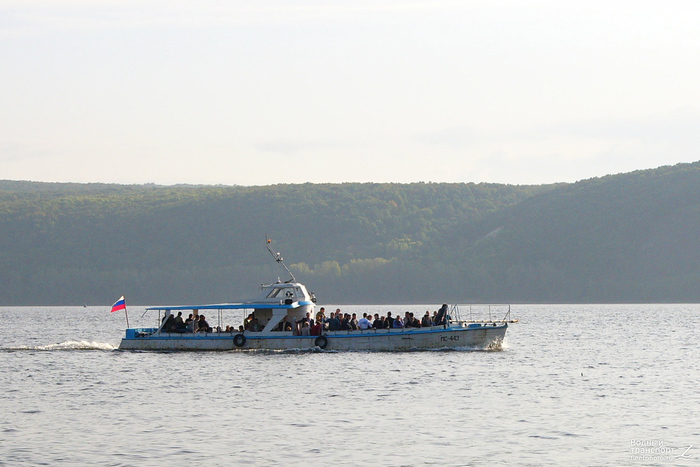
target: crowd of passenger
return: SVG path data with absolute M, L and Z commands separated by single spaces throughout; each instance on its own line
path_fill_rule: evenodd
M 283 321 L 277 326 L 276 331 L 294 331 L 295 335 L 304 335 L 317 336 L 328 331 L 344 331 L 401 328 L 418 328 L 445 325 L 447 318 L 447 305 L 443 305 L 438 311 L 433 311 L 432 316 L 429 310 L 420 320 L 412 312 L 406 311 L 403 317 L 399 314 L 394 317 L 390 311 L 386 315 L 363 313 L 362 317 L 358 319 L 357 313 L 344 313 L 338 308 L 335 312 L 331 312 L 329 317 L 325 317 L 325 308 L 321 307 L 314 320 L 308 312 L 305 317 L 295 321 L 293 326 L 284 316 Z
M 235 332 L 235 329 L 231 326 L 227 326 L 225 331 L 223 331 L 218 325 L 215 329 L 210 326 L 206 319 L 205 315 L 199 315 L 189 314 L 188 318 L 183 321 L 182 312 L 178 312 L 177 316 L 171 314 L 167 314 L 163 317 L 162 324 L 162 329 L 167 332 L 176 333 L 187 333 L 208 332 L 206 333 L 217 332 Z M 243 326 L 240 326 L 238 331 L 243 332 Z
M 386 315 L 363 313 L 359 320 L 356 313 L 344 313 L 339 308 L 328 317 L 325 316 L 325 308 L 321 307 L 314 320 L 309 312 L 301 319 L 290 321 L 286 315 L 272 331 L 292 331 L 294 335 L 307 336 L 318 336 L 328 331 L 343 331 L 402 328 L 419 328 L 445 325 L 449 318 L 447 314 L 448 308 L 444 303 L 439 310 L 431 312 L 427 311 L 419 320 L 412 312 L 406 311 L 402 317 L 399 313 L 394 317 L 390 311 Z M 182 320 L 182 312 L 178 312 L 177 317 L 170 314 L 163 317 L 163 329 L 167 332 L 185 333 L 190 332 L 206 332 L 210 333 L 215 331 L 206 320 L 205 316 L 189 314 L 188 319 Z M 222 330 L 218 325 L 215 332 L 242 332 L 246 331 L 259 332 L 263 330 L 264 326 L 252 312 L 244 320 L 244 324 L 237 329 L 232 326 L 227 326 Z

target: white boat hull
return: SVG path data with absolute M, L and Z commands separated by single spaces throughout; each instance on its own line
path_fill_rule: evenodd
M 271 350 L 296 350 L 318 348 L 335 351 L 402 351 L 426 349 L 457 348 L 501 350 L 508 323 L 490 323 L 488 324 L 454 324 L 448 327 L 436 326 L 429 328 L 389 329 L 354 331 L 330 331 L 321 336 L 295 336 L 290 333 L 278 332 L 262 333 L 258 332 L 232 333 L 199 333 L 195 334 L 165 333 L 158 332 L 146 333 L 130 329 L 120 345 L 120 350 L 163 351 L 174 351 L 185 350 L 190 351 Z

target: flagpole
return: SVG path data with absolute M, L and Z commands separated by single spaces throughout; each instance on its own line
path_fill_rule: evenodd
M 127 325 L 127 329 L 131 327 L 129 325 L 128 314 L 126 304 L 126 300 L 124 304 L 125 306 L 124 308 L 126 320 Z

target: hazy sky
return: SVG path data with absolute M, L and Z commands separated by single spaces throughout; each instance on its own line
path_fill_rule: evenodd
M 254 185 L 309 182 L 491 182 L 525 184 L 575 180 L 700 159 L 700 3 L 696 1 L 636 2 L 628 1 L 368 1 L 104 0 L 0 1 L 0 179 L 79 182 L 231 184 Z

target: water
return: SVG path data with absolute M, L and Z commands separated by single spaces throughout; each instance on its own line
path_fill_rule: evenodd
M 514 305 L 512 314 L 521 321 L 510 326 L 503 351 L 435 351 L 396 353 L 340 353 L 307 351 L 287 353 L 144 353 L 115 351 L 125 327 L 124 314 L 110 314 L 107 308 L 0 308 L 0 388 L 0 465 L 111 465 L 115 466 L 268 465 L 372 465 L 412 466 L 433 465 L 700 465 L 700 365 L 697 328 L 700 305 Z M 422 316 L 426 307 L 345 307 L 344 311 L 412 311 Z M 130 308 L 130 325 L 153 325 L 154 317 L 140 319 L 142 309 Z

